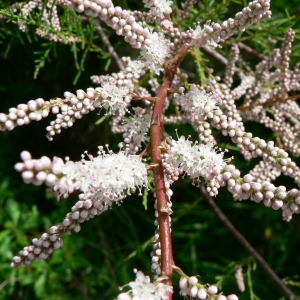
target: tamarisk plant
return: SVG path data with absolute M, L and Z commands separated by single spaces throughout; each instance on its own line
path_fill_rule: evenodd
M 275 210 L 281 209 L 283 220 L 290 221 L 294 214 L 300 213 L 300 169 L 286 151 L 299 157 L 299 117 L 300 109 L 291 93 L 300 89 L 300 62 L 291 70 L 288 63 L 295 31 L 289 29 L 284 37 L 281 48 L 275 49 L 270 57 L 264 57 L 254 70 L 238 68 L 235 63 L 239 60 L 239 45 L 233 44 L 223 77 L 214 76 L 214 71 L 204 67 L 205 80 L 201 83 L 192 82 L 187 74 L 180 70 L 181 61 L 197 48 L 216 56 L 216 49 L 232 36 L 245 30 L 248 26 L 271 17 L 270 0 L 256 0 L 230 18 L 220 23 L 196 20 L 193 28 L 183 29 L 182 22 L 188 16 L 196 1 L 186 0 L 174 19 L 173 2 L 168 0 L 154 1 L 143 0 L 145 11 L 130 11 L 117 6 L 110 0 L 68 0 L 48 1 L 33 0 L 23 4 L 16 4 L 0 11 L 0 17 L 16 21 L 20 30 L 25 31 L 27 26 L 33 24 L 37 26 L 36 33 L 46 39 L 58 42 L 77 43 L 79 39 L 61 30 L 58 5 L 82 14 L 82 20 L 91 17 L 111 28 L 139 53 L 139 58 L 121 57 L 113 54 L 120 69 L 118 73 L 96 76 L 92 76 L 93 87 L 72 92 L 66 91 L 62 97 L 46 101 L 41 98 L 10 108 L 8 114 L 0 113 L 0 130 L 5 131 L 37 121 L 54 114 L 55 118 L 47 128 L 47 137 L 50 142 L 63 130 L 73 126 L 74 122 L 86 114 L 101 110 L 110 120 L 112 132 L 124 134 L 118 153 L 114 153 L 108 145 L 100 146 L 96 156 L 84 152 L 80 161 L 74 162 L 69 159 L 42 157 L 35 160 L 28 151 L 21 152 L 21 161 L 14 166 L 20 172 L 25 183 L 37 185 L 45 184 L 58 199 L 79 191 L 79 199 L 61 223 L 52 227 L 21 250 L 11 263 L 11 267 L 26 266 L 36 260 L 47 259 L 50 254 L 63 245 L 63 236 L 72 232 L 79 232 L 83 223 L 124 202 L 129 195 L 149 188 L 149 177 L 153 178 L 155 202 L 155 232 L 151 257 L 154 282 L 140 271 L 135 270 L 136 280 L 129 283 L 130 290 L 119 294 L 117 300 L 140 299 L 172 299 L 174 291 L 172 279 L 174 271 L 180 274 L 180 295 L 193 299 L 236 300 L 237 296 L 233 294 L 226 296 L 214 285 L 200 283 L 198 278 L 192 274 L 186 275 L 173 259 L 171 228 L 172 200 L 172 184 L 183 176 L 191 178 L 194 185 L 204 186 L 203 193 L 209 198 L 217 196 L 221 187 L 226 187 L 236 201 L 248 200 L 263 204 Z M 224 157 L 227 149 L 218 148 L 218 131 L 231 139 L 246 159 L 261 157 L 261 161 L 247 174 L 243 175 L 231 162 L 230 156 Z M 248 120 L 259 122 L 271 129 L 281 138 L 281 148 L 272 141 L 267 141 L 246 131 L 244 122 Z M 172 139 L 165 128 L 165 124 L 190 124 L 198 134 L 198 141 L 192 141 L 190 137 L 181 136 L 178 128 L 177 139 Z M 294 178 L 296 188 L 289 190 L 284 186 L 276 186 L 270 182 L 281 174 Z M 41 17 L 38 23 L 28 18 L 33 10 L 38 10 Z M 292 298 L 296 296 L 284 286 L 282 290 Z M 239 84 L 233 85 L 235 76 L 239 77 Z M 238 107 L 235 102 L 241 99 L 244 103 Z M 146 80 L 148 85 L 142 85 Z

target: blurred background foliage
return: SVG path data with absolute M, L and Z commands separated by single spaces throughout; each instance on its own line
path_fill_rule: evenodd
M 148 198 L 148 208 L 145 212 L 141 197 L 128 197 L 123 204 L 84 224 L 80 232 L 64 238 L 64 246 L 55 252 L 45 261 L 36 262 L 25 268 L 10 269 L 11 258 L 52 225 L 60 222 L 77 200 L 76 195 L 58 202 L 53 196 L 45 192 L 46 188 L 26 185 L 14 170 L 13 165 L 20 160 L 19 155 L 22 150 L 29 150 L 35 158 L 45 155 L 63 157 L 68 156 L 73 160 L 78 160 L 85 149 L 95 154 L 99 145 L 109 144 L 114 151 L 123 137 L 110 133 L 108 120 L 96 127 L 95 123 L 104 112 L 94 112 L 85 116 L 71 128 L 56 136 L 53 142 L 47 142 L 45 129 L 51 117 L 11 131 L 0 133 L 0 299 L 42 299 L 46 300 L 91 299 L 113 299 L 118 293 L 118 287 L 134 279 L 133 269 L 137 268 L 150 275 L 151 238 L 155 230 L 153 200 L 150 192 Z M 60 8 L 64 31 L 82 37 L 82 43 L 74 45 L 50 42 L 35 35 L 35 25 L 30 25 L 25 33 L 20 32 L 15 24 L 2 19 L 0 29 L 0 100 L 1 112 L 6 112 L 9 108 L 39 97 L 46 100 L 62 96 L 65 91 L 74 91 L 91 86 L 90 75 L 111 73 L 118 70 L 105 45 L 97 35 L 90 19 L 80 23 L 80 16 Z M 279 289 L 227 229 L 201 197 L 198 189 L 191 186 L 190 180 L 179 180 L 174 186 L 172 230 L 175 262 L 188 275 L 199 275 L 202 283 L 218 283 L 225 294 L 236 293 L 240 299 L 287 299 Z M 234 202 L 223 187 L 216 199 L 217 203 L 232 222 L 296 294 L 300 295 L 300 218 L 297 214 L 290 223 L 281 222 L 281 213 L 252 202 Z M 231 43 L 242 41 L 264 55 L 269 55 L 274 47 L 278 47 L 287 29 L 291 27 L 296 31 L 291 66 L 299 59 L 299 19 L 300 5 L 297 0 L 285 2 L 277 0 L 271 3 L 273 19 L 255 25 L 231 39 L 218 50 L 227 57 Z M 234 15 L 248 1 L 219 1 L 205 0 L 198 3 L 181 26 L 188 28 L 196 20 L 205 21 L 209 19 L 219 22 Z M 138 51 L 133 50 L 111 31 L 104 29 L 119 56 L 133 55 L 138 57 Z M 234 155 L 234 163 L 244 174 L 254 166 L 257 160 L 247 162 L 232 148 L 230 155 Z M 246 288 L 244 293 L 239 292 L 234 275 L 235 264 L 242 264 Z M 199 82 L 199 75 L 191 56 L 182 63 L 182 69 L 188 72 L 193 81 Z M 266 139 L 275 139 L 271 132 L 253 123 L 248 123 L 249 130 Z M 200 58 L 220 76 L 225 68 L 212 59 L 200 53 Z M 141 2 L 117 1 L 124 8 L 141 9 Z M 252 68 L 258 61 L 254 58 L 242 53 L 244 59 Z M 292 181 L 280 177 L 275 183 L 292 186 Z M 183 125 L 179 130 L 179 134 L 192 134 L 189 127 Z M 16 1 L 0 0 L 0 8 L 5 8 Z M 219 136 L 220 145 L 228 148 L 229 140 Z M 168 127 L 170 134 L 174 133 L 174 127 Z M 180 278 L 175 274 L 175 287 Z M 176 292 L 173 299 L 180 299 Z

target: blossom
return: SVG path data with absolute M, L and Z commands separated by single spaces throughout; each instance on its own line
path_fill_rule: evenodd
M 165 0 L 161 0 L 153 2 L 155 3 L 153 7 L 151 7 L 150 12 L 150 13 L 159 18 L 164 18 L 164 15 L 167 14 L 171 14 L 172 10 L 171 6 L 173 5 L 172 1 Z
M 164 35 L 161 33 L 157 33 L 155 32 L 150 35 L 150 38 L 149 38 L 151 42 L 146 48 L 141 51 L 142 58 L 145 62 L 145 65 L 152 71 L 159 75 L 159 71 L 162 70 L 162 66 L 164 63 L 166 59 L 170 54 L 170 44 L 169 40 L 165 39 Z
M 128 95 L 130 90 L 129 89 L 126 85 L 120 86 L 117 85 L 116 81 L 113 77 L 107 76 L 106 76 L 102 78 L 102 80 L 101 87 L 96 88 L 96 90 L 100 95 L 102 98 L 101 107 L 105 108 L 107 110 L 107 114 L 114 114 L 117 110 L 126 112 L 125 111 L 127 106 L 127 104 L 130 99 L 129 95 Z
M 75 190 L 79 190 L 84 192 L 78 196 L 80 200 L 73 206 L 71 212 L 68 213 L 61 224 L 50 228 L 49 232 L 44 233 L 39 239 L 33 239 L 31 245 L 24 247 L 19 256 L 15 256 L 11 265 L 13 267 L 29 265 L 33 260 L 46 259 L 56 249 L 60 248 L 63 243 L 61 236 L 64 234 L 69 234 L 72 229 L 76 232 L 79 232 L 81 228 L 80 224 L 104 212 L 115 202 L 120 198 L 122 199 L 133 190 L 140 189 L 147 184 L 147 170 L 140 157 L 136 155 L 128 155 L 122 151 L 116 154 L 111 151 L 105 151 L 103 147 L 99 147 L 98 155 L 94 159 L 91 155 L 87 155 L 87 160 L 83 157 L 81 161 L 75 162 L 68 160 L 65 164 L 61 158 L 54 157 L 52 164 L 50 158 L 44 157 L 38 160 L 33 160 L 30 153 L 26 151 L 21 152 L 21 157 L 24 162 L 16 165 L 16 170 L 22 173 L 24 180 L 29 179 L 28 182 L 37 182 L 37 178 L 44 174 L 38 183 L 41 184 L 44 180 L 56 193 L 67 195 Z M 155 293 L 161 292 L 161 289 L 156 289 Z M 46 178 L 51 176 L 51 180 Z M 156 299 L 165 299 L 163 298 L 153 298 Z
M 136 75 L 140 75 L 144 70 L 144 62 L 140 60 L 130 60 L 128 64 L 128 67 L 131 68 L 131 74 Z
M 179 101 L 181 106 L 184 111 L 190 113 L 196 120 L 200 121 L 204 120 L 207 114 L 212 111 L 217 107 L 217 102 L 212 96 L 207 94 L 203 91 L 199 90 L 196 86 L 197 85 L 191 85 L 189 92 L 180 96 Z
M 194 31 L 193 32 L 193 40 L 191 44 L 194 46 L 199 47 L 202 45 L 203 41 L 203 37 L 205 34 L 204 28 L 203 30 L 200 25 L 197 25 Z
M 168 293 L 173 291 L 173 288 L 171 286 L 161 283 L 150 283 L 150 277 L 145 275 L 140 271 L 135 270 L 136 276 L 136 280 L 126 285 L 131 286 L 131 290 L 126 293 L 119 294 L 117 300 L 146 300 L 144 299 L 151 300 L 165 300 L 169 299 Z
M 192 178 L 206 177 L 212 173 L 218 175 L 225 164 L 223 157 L 223 152 L 218 152 L 214 149 L 212 144 L 203 145 L 205 144 L 197 145 L 199 144 L 194 144 L 183 136 L 182 136 L 176 141 L 172 140 L 172 145 L 169 150 L 168 155 L 166 162 L 173 165 L 174 167 L 181 168 L 188 175 Z
M 119 197 L 123 197 L 125 192 L 130 192 L 130 190 L 136 190 L 136 187 L 140 188 L 147 185 L 147 171 L 145 165 L 141 162 L 141 158 L 136 155 L 127 155 L 122 151 L 114 155 L 110 150 L 107 154 L 102 147 L 99 147 L 98 156 L 94 157 L 89 156 L 87 160 L 83 158 L 80 162 L 68 161 L 62 169 L 64 184 L 68 182 L 73 185 L 76 190 L 79 190 L 86 194 L 89 193 L 93 194 L 94 199 L 95 198 L 103 199 L 103 195 L 109 199 L 115 199 Z M 61 188 L 60 184 L 58 184 L 56 189 L 60 190 Z
M 206 24 L 204 25 L 203 30 L 199 24 L 198 24 L 193 32 L 193 40 L 191 44 L 192 45 L 196 47 L 198 47 L 206 45 L 210 47 L 215 48 L 219 46 L 219 45 L 216 43 L 220 41 L 220 38 L 215 36 L 216 42 L 208 33 L 212 30 L 210 25 Z
M 169 14 L 172 12 L 172 8 L 171 7 L 173 3 L 172 1 L 166 0 L 143 0 L 144 4 L 145 2 L 145 7 L 150 8 L 150 14 L 159 18 L 164 18 L 164 14 Z
M 142 109 L 141 107 L 137 107 L 132 109 L 135 111 L 135 115 L 132 116 L 125 121 L 126 125 L 126 131 L 123 135 L 125 143 L 131 145 L 131 150 L 135 152 L 137 152 L 141 146 L 142 143 L 148 141 L 147 133 L 150 127 L 151 115 L 150 113 L 145 113 L 145 109 Z

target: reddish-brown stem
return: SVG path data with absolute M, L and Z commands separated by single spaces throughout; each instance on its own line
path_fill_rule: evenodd
M 141 157 L 142 157 L 147 154 L 150 150 L 150 145 L 149 145 L 138 155 Z
M 173 258 L 172 244 L 170 228 L 169 215 L 166 211 L 168 202 L 165 185 L 161 154 L 162 136 L 164 128 L 163 123 L 163 111 L 165 100 L 167 96 L 168 90 L 170 88 L 177 69 L 180 63 L 183 53 L 186 53 L 186 48 L 183 48 L 176 57 L 178 59 L 172 59 L 165 67 L 166 77 L 158 93 L 156 102 L 154 106 L 151 122 L 150 137 L 150 141 L 152 164 L 155 166 L 153 170 L 157 202 L 158 219 L 161 248 L 161 266 L 162 274 L 168 277 L 165 283 L 172 286 Z M 173 299 L 171 292 L 169 295 L 169 300 Z
M 157 99 L 155 98 L 157 97 L 149 97 L 141 96 L 137 94 L 133 93 L 131 93 L 131 98 L 139 100 L 146 100 L 150 102 L 155 103 Z

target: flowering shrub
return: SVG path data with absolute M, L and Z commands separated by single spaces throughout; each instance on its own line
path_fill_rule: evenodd
M 16 171 L 20 172 L 25 183 L 48 186 L 48 191 L 59 200 L 79 191 L 78 200 L 60 223 L 49 228 L 12 258 L 11 267 L 30 266 L 32 262 L 46 259 L 63 245 L 64 236 L 81 230 L 81 224 L 101 214 L 110 208 L 116 211 L 134 192 L 145 198 L 153 191 L 156 229 L 152 240 L 151 265 L 154 280 L 135 269 L 136 279 L 127 284 L 130 288 L 116 296 L 117 300 L 162 299 L 172 299 L 176 293 L 189 299 L 201 299 L 234 300 L 239 298 L 236 294 L 222 292 L 220 284 L 200 282 L 200 278 L 181 269 L 173 257 L 171 222 L 173 190 L 172 184 L 182 178 L 189 179 L 232 231 L 241 239 L 226 217 L 219 211 L 213 199 L 223 192 L 225 186 L 235 201 L 249 200 L 282 212 L 283 221 L 289 221 L 300 212 L 300 170 L 294 160 L 299 154 L 299 118 L 300 108 L 296 102 L 300 79 L 299 62 L 290 70 L 290 55 L 295 32 L 291 29 L 287 30 L 279 48 L 275 48 L 269 57 L 262 55 L 242 44 L 232 43 L 228 60 L 217 52 L 235 35 L 244 31 L 250 26 L 271 18 L 270 0 L 256 0 L 251 2 L 239 12 L 221 22 L 195 18 L 196 1 L 188 0 L 178 7 L 171 1 L 143 1 L 145 7 L 140 11 L 130 11 L 109 0 L 69 0 L 47 1 L 33 0 L 26 3 L 17 3 L 0 10 L 0 18 L 5 21 L 14 21 L 20 30 L 26 32 L 30 26 L 34 26 L 36 35 L 55 43 L 66 43 L 74 46 L 78 43 L 88 44 L 91 50 L 96 51 L 96 45 L 75 34 L 65 26 L 65 15 L 74 14 L 81 23 L 88 22 L 97 30 L 120 68 L 120 72 L 91 77 L 93 86 L 71 92 L 66 91 L 61 98 L 30 100 L 9 109 L 8 113 L 0 113 L 0 130 L 7 131 L 55 115 L 46 128 L 48 141 L 52 141 L 66 129 L 71 127 L 86 114 L 101 113 L 109 122 L 112 133 L 122 133 L 118 151 L 112 151 L 108 145 L 100 147 L 96 157 L 86 151 L 79 161 L 74 162 L 69 158 L 50 157 L 33 158 L 29 151 L 20 152 L 22 161 L 15 165 Z M 101 25 L 109 28 L 122 38 L 122 42 L 134 49 L 136 57 L 119 57 L 105 35 Z M 290 299 L 298 298 L 278 277 L 250 245 L 243 241 L 242 243 L 257 260 Z M 272 130 L 277 139 L 277 143 L 256 135 L 248 130 L 247 121 L 257 122 Z M 230 149 L 237 151 L 247 160 L 260 159 L 250 172 L 243 170 L 233 162 L 234 154 Z M 211 70 L 201 57 L 202 52 L 226 63 L 225 71 Z M 259 57 L 260 61 L 252 69 L 239 58 L 241 48 Z M 191 54 L 195 58 L 199 75 L 195 78 L 182 67 Z M 292 188 L 272 183 L 281 174 L 293 179 L 295 184 Z M 236 267 L 236 277 L 241 293 L 245 290 L 240 267 Z M 187 123 L 194 129 L 191 136 L 183 136 L 180 130 Z M 173 281 L 173 272 L 179 275 L 179 294 Z M 178 128 L 175 136 L 169 125 L 174 125 Z M 189 27 L 184 21 L 190 17 Z M 227 141 L 224 148 L 222 135 Z

